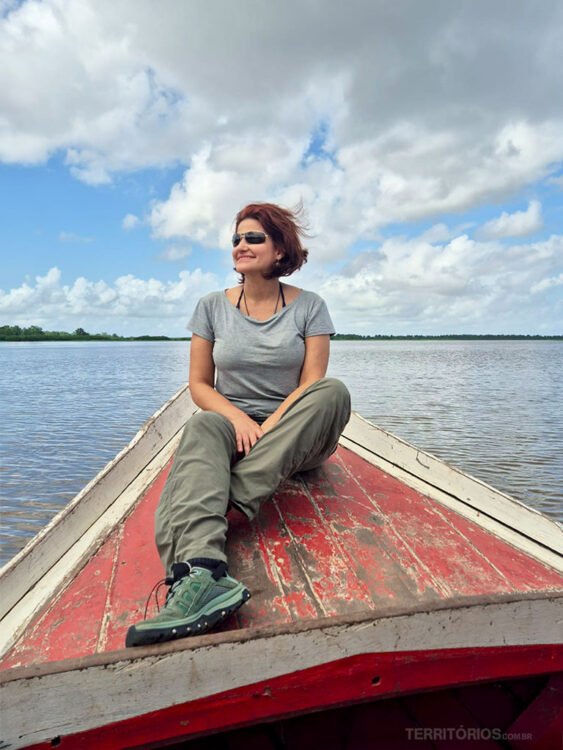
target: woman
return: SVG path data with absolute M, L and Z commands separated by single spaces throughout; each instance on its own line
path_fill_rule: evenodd
M 308 257 L 299 237 L 304 234 L 296 213 L 270 203 L 248 205 L 237 214 L 233 241 L 234 268 L 241 276 L 240 286 L 207 295 L 198 302 L 188 327 L 192 330 L 189 383 L 192 397 L 201 410 L 188 421 L 156 513 L 156 542 L 170 585 L 165 605 L 158 615 L 128 628 L 127 646 L 148 644 L 201 633 L 219 623 L 251 597 L 248 589 L 228 574 L 226 554 L 227 511 L 231 506 L 252 519 L 284 479 L 298 471 L 310 470 L 323 462 L 334 450 L 350 415 L 350 396 L 342 382 L 325 377 L 329 358 L 329 337 L 335 332 L 324 301 L 317 295 L 279 281 L 301 267 Z

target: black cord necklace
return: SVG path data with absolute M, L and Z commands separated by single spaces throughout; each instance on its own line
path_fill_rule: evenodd
M 279 282 L 278 296 L 277 296 L 275 308 L 273 314 L 274 316 L 277 312 L 280 299 L 282 300 L 282 308 L 286 306 L 285 296 L 283 290 L 281 282 Z M 251 317 L 248 306 L 245 292 L 244 285 L 243 286 L 236 307 L 240 310 L 241 301 L 244 300 L 244 304 L 246 309 L 246 316 Z

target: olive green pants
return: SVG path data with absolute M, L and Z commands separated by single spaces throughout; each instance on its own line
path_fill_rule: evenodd
M 188 420 L 156 513 L 156 544 L 165 569 L 169 574 L 173 563 L 199 557 L 226 561 L 225 544 L 228 524 L 226 514 L 229 503 L 251 519 L 256 516 L 262 503 L 269 498 L 283 481 L 294 473 L 311 469 L 319 465 L 335 451 L 340 436 L 350 417 L 350 395 L 343 383 L 333 378 L 324 378 L 310 385 L 287 410 L 278 423 L 255 444 L 247 456 L 237 459 L 235 430 L 227 418 L 215 412 L 201 411 Z

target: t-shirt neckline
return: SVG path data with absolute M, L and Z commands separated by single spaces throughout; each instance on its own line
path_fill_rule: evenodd
M 288 303 L 277 312 L 268 318 L 263 320 L 259 320 L 247 315 L 234 305 L 227 296 L 228 289 L 225 289 L 222 295 L 228 307 L 232 308 L 234 312 L 239 314 L 243 318 L 254 323 L 267 323 L 278 317 L 286 310 L 294 305 L 302 295 L 305 290 L 301 289 L 295 299 Z

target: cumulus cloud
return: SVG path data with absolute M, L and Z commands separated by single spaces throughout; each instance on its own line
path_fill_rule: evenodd
M 480 229 L 483 236 L 491 238 L 516 237 L 529 235 L 543 228 L 543 224 L 540 201 L 534 200 L 529 203 L 528 208 L 524 211 L 517 211 L 513 213 L 503 212 L 499 217 L 488 222 Z
M 140 222 L 139 217 L 133 214 L 129 213 L 122 219 L 122 227 L 126 230 L 131 230 L 138 226 Z
M 186 236 L 206 244 L 227 236 L 229 219 L 245 200 L 263 198 L 293 201 L 301 196 L 310 203 L 314 227 L 325 234 L 321 253 L 334 258 L 353 227 L 357 238 L 374 236 L 382 225 L 467 209 L 549 175 L 563 156 L 563 109 L 558 72 L 563 66 L 563 7 L 548 0 L 532 12 L 523 5 L 488 4 L 486 25 L 480 7 L 471 1 L 412 4 L 407 14 L 401 5 L 353 0 L 345 5 L 289 2 L 257 5 L 250 0 L 203 4 L 172 2 L 161 12 L 148 0 L 125 0 L 117 4 L 104 0 L 28 0 L 7 10 L 0 23 L 0 158 L 7 162 L 40 163 L 61 151 L 72 174 L 90 184 L 106 184 L 118 172 L 147 167 L 186 164 L 186 175 L 152 211 L 151 222 L 158 237 Z M 159 34 L 154 32 L 157 11 Z
M 533 285 L 531 291 L 535 294 L 542 292 L 555 287 L 563 285 L 563 272 L 557 276 L 543 279 L 539 282 Z
M 102 280 L 92 281 L 80 276 L 71 284 L 63 284 L 61 270 L 53 266 L 45 276 L 36 276 L 34 284 L 24 283 L 19 287 L 6 291 L 0 289 L 0 316 L 12 324 L 44 323 L 55 320 L 78 321 L 91 320 L 95 326 L 97 320 L 111 321 L 116 326 L 120 319 L 137 318 L 146 321 L 140 324 L 140 333 L 147 333 L 142 329 L 150 319 L 151 324 L 160 321 L 168 321 L 169 326 L 180 325 L 186 321 L 198 298 L 217 287 L 218 281 L 216 275 L 198 270 L 191 271 L 182 270 L 175 281 L 163 282 L 156 279 L 140 279 L 130 275 L 121 276 L 111 284 Z
M 537 295 L 560 283 L 563 276 L 551 277 L 559 267 L 563 248 L 563 236 L 553 236 L 543 242 L 506 246 L 496 241 L 479 241 L 462 234 L 445 242 L 430 241 L 424 235 L 414 238 L 395 237 L 385 241 L 371 251 L 364 251 L 338 273 L 325 279 L 319 287 L 320 293 L 328 300 L 340 330 L 374 333 L 426 332 L 431 333 L 459 332 L 478 333 L 489 332 L 528 333 L 538 304 Z M 561 330 L 562 321 L 554 318 L 552 309 L 551 316 L 542 322 L 542 331 L 553 333 Z
M 555 235 L 544 241 L 509 245 L 496 241 L 475 240 L 464 234 L 448 237 L 445 226 L 412 238 L 398 236 L 387 239 L 356 255 L 337 273 L 312 274 L 306 267 L 306 287 L 317 290 L 327 301 L 339 332 L 378 333 L 534 333 L 556 333 L 561 331 L 563 311 L 549 306 L 547 296 L 553 288 L 563 284 L 560 261 L 563 253 L 563 236 Z M 160 331 L 179 336 L 196 300 L 205 293 L 225 286 L 224 280 L 198 269 L 180 272 L 176 280 L 167 282 L 125 275 L 111 283 L 78 278 L 72 284 L 63 284 L 60 269 L 52 268 L 46 275 L 8 291 L 0 291 L 0 317 L 14 324 L 43 324 L 47 321 L 66 319 L 68 326 L 86 325 L 94 330 L 115 328 L 127 321 L 136 320 L 137 334 Z M 538 308 L 546 313 L 539 327 L 535 318 Z M 301 285 L 304 276 L 292 281 Z
M 553 260 L 562 240 L 507 245 L 506 238 L 522 237 L 542 227 L 541 204 L 533 200 L 526 210 L 502 214 L 472 236 L 473 227 L 448 226 L 448 216 L 512 196 L 525 186 L 545 179 L 560 187 L 563 156 L 563 109 L 559 72 L 563 67 L 563 4 L 547 0 L 531 9 L 524 3 L 489 2 L 483 24 L 483 9 L 471 0 L 408 4 L 355 0 L 345 4 L 309 2 L 259 3 L 249 0 L 190 3 L 174 0 L 157 9 L 151 0 L 0 0 L 0 162 L 41 165 L 57 154 L 75 178 L 91 185 L 108 184 L 127 171 L 174 166 L 176 182 L 137 215 L 128 213 L 121 222 L 126 231 L 147 223 L 156 239 L 171 242 L 161 257 L 179 261 L 190 244 L 228 248 L 234 214 L 246 201 L 269 200 L 291 206 L 303 199 L 311 225 L 311 260 L 298 279 L 321 289 L 335 306 L 340 328 L 366 330 L 397 318 L 398 325 L 441 326 L 447 315 L 456 324 L 494 329 L 494 320 L 510 320 L 508 304 L 524 314 L 533 289 L 535 302 L 555 286 L 561 270 Z M 144 309 L 162 317 L 186 303 L 182 283 L 199 292 L 208 288 L 209 275 L 188 271 L 170 284 L 126 276 L 111 283 L 78 279 L 68 286 L 48 274 L 0 296 L 13 313 L 31 299 L 46 316 L 84 309 L 96 314 L 141 316 Z M 419 222 L 432 227 L 418 237 L 386 239 L 390 226 Z M 522 327 L 524 318 L 516 316 L 513 323 Z M 184 301 L 174 308 L 175 293 Z

